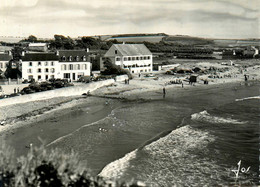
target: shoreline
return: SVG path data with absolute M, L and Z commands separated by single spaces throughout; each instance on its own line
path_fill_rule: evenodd
M 192 90 L 200 90 L 209 89 L 228 86 L 234 86 L 234 89 L 239 89 L 239 85 L 259 83 L 260 75 L 259 71 L 260 65 L 255 64 L 246 68 L 247 72 L 250 76 L 249 81 L 244 81 L 243 73 L 239 73 L 237 67 L 228 67 L 232 70 L 223 73 L 228 73 L 234 76 L 230 78 L 224 78 L 210 79 L 208 84 L 203 84 L 202 77 L 207 75 L 202 75 L 194 87 L 187 82 L 183 81 L 183 89 L 181 84 L 174 84 L 168 85 L 169 82 L 176 78 L 176 76 L 162 74 L 162 72 L 154 72 L 155 77 L 144 77 L 142 74 L 139 78 L 136 74 L 129 84 L 125 84 L 124 82 L 115 82 L 112 84 L 106 85 L 102 84 L 103 86 L 92 90 L 90 97 L 79 95 L 64 97 L 57 97 L 23 103 L 7 105 L 8 106 L 0 106 L 0 122 L 4 122 L 4 125 L 0 125 L 0 137 L 6 134 L 12 133 L 14 129 L 27 126 L 27 125 L 46 119 L 51 118 L 51 113 L 58 111 L 60 112 L 71 109 L 81 103 L 80 100 L 88 98 L 89 102 L 94 99 L 98 102 L 99 98 L 103 98 L 102 102 L 106 99 L 119 99 L 122 101 L 142 101 L 159 100 L 163 99 L 163 92 L 162 88 L 166 87 L 166 97 L 174 95 L 174 98 L 178 98 L 178 94 L 191 94 Z M 220 64 L 201 63 L 201 66 L 211 66 L 222 67 Z M 180 79 L 184 80 L 187 75 L 178 75 Z M 184 66 L 194 66 L 197 64 L 186 64 Z
M 4 121 L 4 125 L 0 125 L 0 137 L 7 133 L 7 134 L 12 133 L 12 130 L 22 127 L 26 127 L 32 123 L 46 119 L 51 118 L 51 113 L 56 112 L 56 111 L 60 113 L 66 110 L 71 109 L 81 103 L 82 100 L 91 100 L 87 102 L 91 102 L 92 98 L 113 99 L 117 99 L 128 102 L 135 101 L 145 102 L 153 100 L 159 100 L 163 99 L 163 94 L 161 89 L 157 87 L 150 89 L 137 88 L 129 89 L 118 94 L 115 94 L 111 88 L 115 89 L 119 87 L 124 90 L 125 83 L 117 82 L 113 84 L 115 85 L 103 87 L 93 91 L 89 97 L 83 96 L 59 97 L 44 100 L 27 102 L 28 103 L 17 104 L 1 107 L 0 106 L 0 111 L 4 111 L 8 113 L 15 108 L 24 112 L 20 113 L 17 113 L 8 118 L 3 119 L 3 115 L 1 116 L 0 121 Z M 259 82 L 259 80 L 252 80 L 245 82 L 239 80 L 220 83 L 220 82 L 208 85 L 200 84 L 196 84 L 196 86 L 185 85 L 184 89 L 179 85 L 175 85 L 166 87 L 166 98 L 171 94 L 177 95 L 188 92 L 187 94 L 193 90 L 198 90 L 202 91 L 205 89 L 212 89 L 222 87 L 233 86 L 236 90 L 240 85 L 251 84 L 255 84 Z M 27 105 L 31 106 L 30 111 L 23 109 Z M 109 94 L 100 94 L 108 89 L 110 89 Z M 40 107 L 33 107 L 30 105 L 35 105 Z

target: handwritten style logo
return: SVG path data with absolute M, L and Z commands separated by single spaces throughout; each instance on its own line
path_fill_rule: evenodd
M 238 168 L 233 170 L 230 170 L 235 173 L 236 178 L 237 180 L 240 171 L 243 173 L 248 173 L 250 168 L 250 165 L 247 169 L 243 167 L 240 169 L 241 165 L 241 160 L 240 160 L 237 165 L 238 165 Z

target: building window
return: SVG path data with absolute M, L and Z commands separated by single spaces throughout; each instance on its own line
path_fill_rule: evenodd
M 143 60 L 143 57 L 140 57 L 140 60 Z
M 80 70 L 80 64 L 77 64 L 77 69 Z
M 54 62 L 51 62 L 51 66 L 54 66 Z
M 70 73 L 64 73 L 64 78 L 69 79 L 70 77 Z
M 3 68 L 3 63 L 0 63 L 1 64 L 1 68 Z
M 51 68 L 51 73 L 54 73 L 55 71 L 55 69 L 53 68 Z
M 84 69 L 87 70 L 87 64 L 84 64 Z
M 139 57 L 136 57 L 136 60 L 139 60 Z
M 117 54 L 117 50 L 115 50 L 115 54 Z
M 47 69 L 46 67 L 45 72 L 48 73 L 49 71 L 48 67 Z
M 71 61 L 72 61 L 72 56 L 69 56 L 68 60 Z
M 38 66 L 41 66 L 41 62 L 38 62 Z
M 28 77 L 28 81 L 29 80 L 33 79 L 33 75 L 29 75 Z
M 69 70 L 73 70 L 73 65 L 71 64 L 69 64 Z
M 62 61 L 66 61 L 66 57 L 64 56 L 62 56 Z
M 39 67 L 38 72 L 39 73 L 41 73 L 41 69 Z
M 63 64 L 62 66 L 62 70 L 66 70 L 66 66 L 67 68 L 66 64 Z
M 42 79 L 41 78 L 41 75 L 38 75 L 38 80 Z
M 148 59 L 146 58 L 148 57 L 144 56 L 144 60 Z
M 32 69 L 28 69 L 28 73 L 32 73 Z
M 148 56 L 148 61 L 150 58 L 150 56 Z
M 76 61 L 79 61 L 80 60 L 79 56 L 76 56 L 75 60 L 76 58 Z
M 120 61 L 120 57 L 116 57 L 116 61 Z
M 128 61 L 131 61 L 131 57 L 128 57 Z
M 46 60 L 45 65 L 46 66 L 48 66 L 48 62 Z
M 132 57 L 132 60 L 135 61 L 137 59 L 134 57 Z
M 86 61 L 86 57 L 85 54 L 82 58 L 83 61 Z
M 48 75 L 46 75 L 45 78 L 45 80 L 48 80 Z
M 32 66 L 32 62 L 29 62 L 29 66 Z
M 127 61 L 127 57 L 124 57 L 124 61 Z
M 54 75 L 51 75 L 51 79 L 54 79 Z

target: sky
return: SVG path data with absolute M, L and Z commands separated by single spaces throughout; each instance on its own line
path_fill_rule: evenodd
M 15 36 L 26 37 L 33 35 L 39 38 L 51 38 L 56 34 L 73 37 L 113 34 L 140 33 L 165 33 L 171 35 L 186 35 L 209 38 L 260 38 L 260 0 L 0 0 L 0 36 Z

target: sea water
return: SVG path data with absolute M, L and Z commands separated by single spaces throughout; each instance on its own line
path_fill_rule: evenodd
M 70 119 L 65 119 L 80 127 L 55 139 L 49 137 L 48 148 L 60 148 L 65 152 L 73 150 L 79 154 L 81 160 L 86 162 L 86 166 L 91 170 L 92 174 L 99 174 L 104 177 L 126 181 L 134 179 L 143 181 L 151 186 L 199 186 L 232 185 L 239 184 L 252 186 L 257 183 L 259 144 L 259 82 L 249 84 L 232 84 L 224 86 L 207 86 L 196 88 L 177 90 L 166 88 L 166 95 L 164 99 L 161 92 L 152 92 L 142 95 L 143 100 L 121 101 L 111 99 L 102 106 L 112 108 L 109 114 L 94 122 L 87 122 L 89 109 L 87 105 L 80 106 L 77 115 L 70 115 Z M 55 122 L 63 121 L 64 116 L 60 116 Z M 42 123 L 51 123 L 49 120 Z M 235 173 L 239 166 L 239 172 Z
M 134 179 L 143 181 L 152 186 L 171 186 L 176 185 L 193 186 L 232 185 L 239 184 L 252 185 L 257 184 L 259 136 L 259 84 L 251 85 L 235 85 L 227 87 L 188 90 L 181 94 L 175 94 L 173 90 L 167 90 L 166 98 L 160 100 L 161 95 L 149 95 L 155 98 L 149 101 L 123 102 L 119 107 L 114 109 L 110 115 L 94 124 L 84 126 L 79 130 L 54 142 L 51 146 L 69 150 L 72 148 L 80 153 L 81 159 L 88 161 L 88 166 L 95 173 L 105 177 L 125 181 Z M 237 176 L 233 170 L 237 169 L 240 160 L 240 171 Z M 249 168 L 248 172 L 243 171 Z

